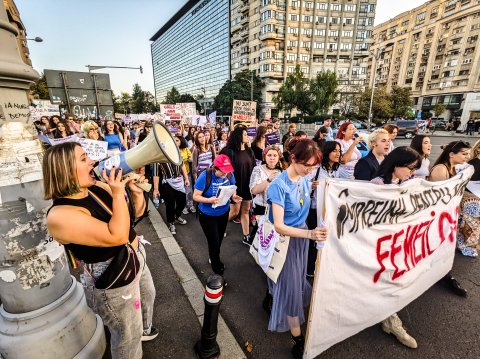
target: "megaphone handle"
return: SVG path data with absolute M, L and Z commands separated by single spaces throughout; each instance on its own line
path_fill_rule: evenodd
M 135 185 L 140 188 L 144 191 L 148 193 L 151 190 L 152 186 L 150 183 L 136 183 Z

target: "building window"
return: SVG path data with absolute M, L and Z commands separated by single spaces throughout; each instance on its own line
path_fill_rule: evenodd
M 324 43 L 322 42 L 315 42 L 314 45 L 315 49 L 324 49 Z
M 313 17 L 308 15 L 304 15 L 303 17 L 303 21 L 306 22 L 312 22 L 313 18 Z
M 324 29 L 316 29 L 316 33 L 315 31 L 316 36 L 325 36 L 326 30 Z
M 319 23 L 326 23 L 326 17 L 322 16 L 317 16 L 316 18 L 316 22 Z
M 419 22 L 424 20 L 426 16 L 426 12 L 423 12 L 419 14 L 416 17 L 416 21 Z
M 290 20 L 293 21 L 298 21 L 298 14 L 290 14 Z
M 349 11 L 353 12 L 356 11 L 356 5 L 346 4 L 345 5 L 345 11 Z
M 331 10 L 334 11 L 341 11 L 341 5 L 339 4 L 331 4 Z
M 327 3 L 317 3 L 317 9 L 320 10 L 327 10 L 327 5 L 328 7 Z

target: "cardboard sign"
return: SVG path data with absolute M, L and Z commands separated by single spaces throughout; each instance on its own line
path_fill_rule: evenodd
M 231 120 L 234 122 L 237 121 L 250 122 L 254 122 L 256 118 L 256 111 L 257 103 L 253 101 L 248 101 L 234 100 L 233 103 Z
M 79 143 L 87 154 L 89 158 L 95 161 L 99 161 L 105 159 L 107 156 L 107 151 L 108 143 L 105 141 L 99 141 L 88 139 L 82 138 L 78 138 L 77 142 Z
M 401 185 L 376 185 L 368 182 L 327 179 L 324 193 L 318 196 L 318 208 L 323 208 L 322 198 L 325 198 L 325 222 L 330 234 L 321 254 L 313 289 L 304 358 L 313 358 L 335 344 L 385 319 L 403 308 L 423 293 L 451 270 L 455 253 L 457 225 L 459 206 L 463 193 L 474 170 L 470 166 L 451 179 L 439 182 L 430 182 L 420 179 L 410 180 Z
M 246 130 L 249 137 L 256 137 L 257 133 L 257 131 L 256 127 L 248 127 Z
M 269 145 L 281 144 L 280 134 L 278 131 L 276 131 L 265 135 L 266 143 Z
M 51 104 L 49 100 L 41 100 L 35 99 L 31 102 L 35 105 L 29 107 L 30 109 L 31 117 L 32 121 L 41 120 L 39 119 L 43 116 L 47 116 L 49 118 L 54 115 L 60 116 L 60 113 L 59 106 L 55 104 Z

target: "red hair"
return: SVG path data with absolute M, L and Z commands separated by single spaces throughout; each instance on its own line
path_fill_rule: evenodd
M 350 124 L 354 125 L 353 124 L 352 122 L 344 122 L 339 128 L 336 137 L 338 139 L 344 139 L 345 135 L 343 132 L 347 130 L 347 129 Z
M 312 158 L 316 159 L 314 165 L 318 165 L 322 159 L 322 155 L 320 149 L 314 141 L 310 139 L 293 137 L 286 146 L 286 148 L 290 156 L 294 156 L 296 163 L 304 164 Z

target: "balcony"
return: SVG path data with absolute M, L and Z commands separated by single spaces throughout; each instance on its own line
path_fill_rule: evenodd
M 275 32 L 267 32 L 263 34 L 260 34 L 259 39 L 262 41 L 272 39 L 284 39 L 284 34 L 279 34 Z

